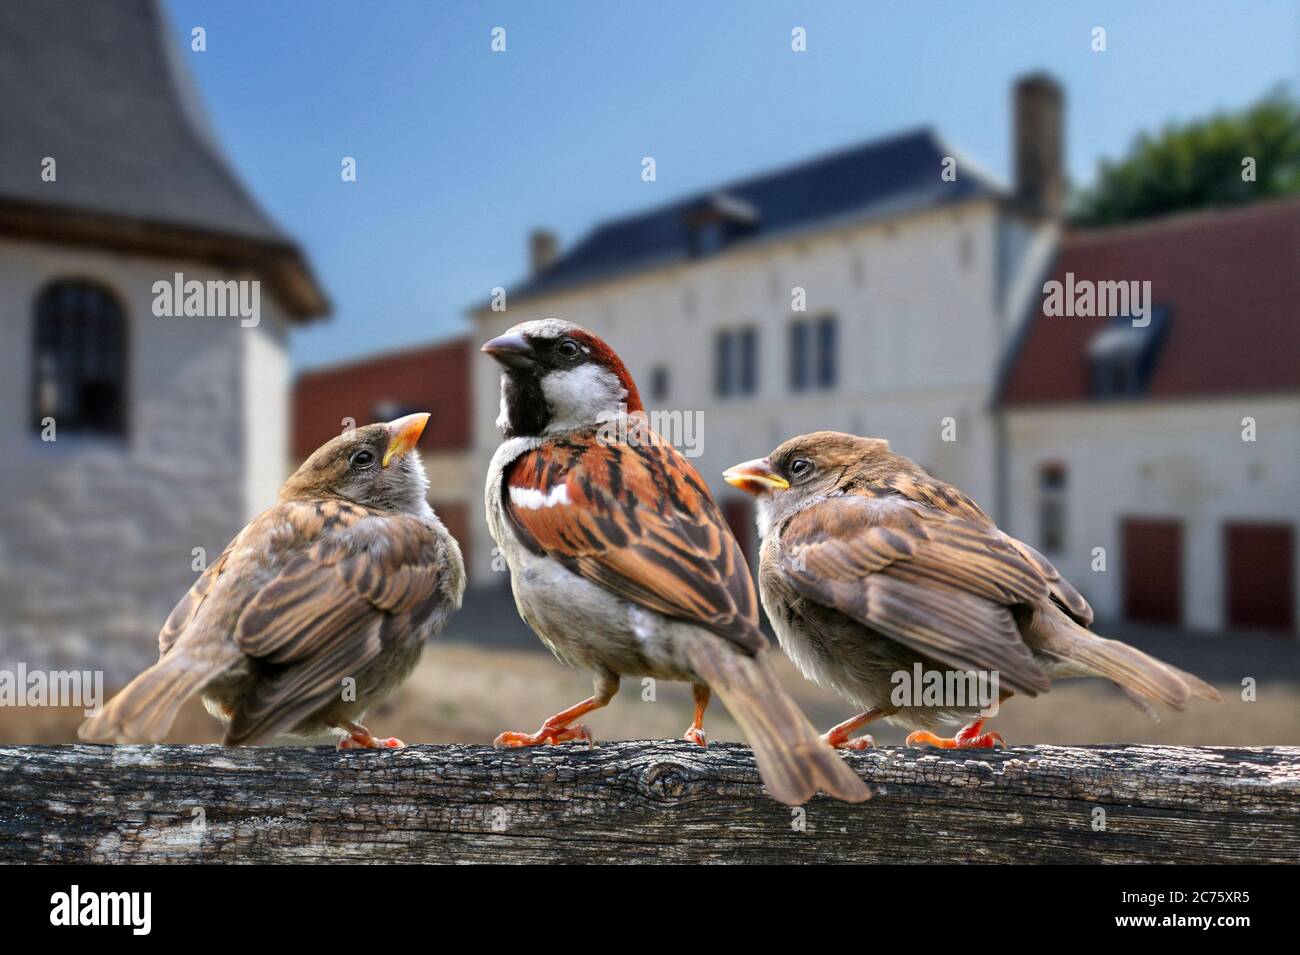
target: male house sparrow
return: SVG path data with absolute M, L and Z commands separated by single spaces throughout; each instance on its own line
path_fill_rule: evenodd
M 685 737 L 705 746 L 702 719 L 712 689 L 718 692 L 751 741 L 762 778 L 775 799 L 797 806 L 821 789 L 841 799 L 858 802 L 870 796 L 865 784 L 824 742 L 776 680 L 768 664 L 753 585 L 741 551 L 699 475 L 667 441 L 649 429 L 635 384 L 620 359 L 594 334 L 567 322 L 551 319 L 521 324 L 482 347 L 503 366 L 500 425 L 505 437 L 492 460 L 485 488 L 489 528 L 508 564 L 519 614 L 562 662 L 594 671 L 594 696 L 546 720 L 536 733 L 503 732 L 496 745 L 524 746 L 592 738 L 578 718 L 610 702 L 625 675 L 691 682 L 696 715 Z M 618 421 L 627 427 L 624 440 L 614 437 Z
M 873 744 L 870 737 L 849 738 L 856 729 L 878 718 L 925 727 L 975 716 L 980 707 L 897 705 L 891 699 L 892 675 L 914 669 L 998 672 L 1002 699 L 1018 692 L 1033 696 L 1048 689 L 1052 677 L 1100 676 L 1115 682 L 1148 714 L 1150 699 L 1181 710 L 1190 695 L 1217 701 L 1220 695 L 1205 682 L 1126 645 L 1091 633 L 1092 610 L 1082 596 L 1033 548 L 1004 534 L 969 497 L 891 451 L 886 441 L 833 432 L 820 432 L 792 438 L 767 456 L 724 471 L 727 482 L 756 496 L 761 546 L 760 585 L 763 605 L 785 651 L 808 678 L 845 696 L 863 712 L 825 734 L 831 745 L 859 749 Z M 998 733 L 983 733 L 980 717 L 946 740 L 926 730 L 911 733 L 906 742 L 948 748 L 980 748 L 1003 743 Z
M 430 415 L 420 413 L 346 432 L 315 451 L 280 489 L 279 502 L 245 527 L 174 608 L 159 634 L 160 658 L 80 728 L 83 740 L 157 742 L 166 734 L 183 702 L 200 691 L 207 709 L 228 725 L 222 742 L 232 745 L 262 742 L 284 732 L 306 737 L 341 730 L 340 748 L 401 747 L 400 739 L 377 739 L 359 722 L 369 708 L 398 686 L 416 665 L 424 640 L 440 630 L 460 605 L 466 579 L 459 546 L 426 502 L 428 483 L 419 454 L 411 454 Z

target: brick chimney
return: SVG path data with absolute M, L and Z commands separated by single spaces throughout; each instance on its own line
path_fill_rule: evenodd
M 1063 213 L 1065 198 L 1064 147 L 1064 99 L 1062 87 L 1047 73 L 1036 73 L 1019 78 L 1015 83 L 1013 97 L 1014 120 L 1015 196 L 1030 207 L 1050 216 L 1059 217 Z
M 556 235 L 549 230 L 538 228 L 531 232 L 529 238 L 530 266 L 531 274 L 535 276 L 539 274 L 552 264 L 558 258 L 558 240 Z

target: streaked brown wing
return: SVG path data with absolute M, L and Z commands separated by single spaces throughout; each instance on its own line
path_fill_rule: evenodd
M 688 462 L 662 438 L 631 443 L 603 443 L 592 433 L 553 441 L 521 456 L 510 467 L 503 482 L 503 506 L 524 544 L 536 553 L 549 555 L 574 572 L 645 608 L 704 626 L 753 654 L 767 645 L 758 625 L 757 601 L 749 570 L 739 547 L 706 486 Z
M 1094 619 L 1093 610 L 1087 601 L 1039 551 L 1021 541 L 1003 535 L 1003 537 L 1037 568 L 1048 584 L 1052 597 L 1061 608 L 1083 626 L 1090 627 Z
M 342 679 L 352 676 L 384 650 L 393 626 L 407 626 L 426 617 L 438 598 L 442 564 L 436 535 L 426 524 L 410 516 L 375 516 L 357 507 L 323 505 L 334 509 L 326 518 L 334 528 L 325 532 L 303 553 L 295 557 L 246 605 L 236 627 L 235 640 L 241 651 L 273 667 L 234 716 L 227 735 L 228 743 L 263 737 L 288 728 L 341 693 Z M 303 518 L 318 518 L 321 505 L 302 505 L 316 510 Z
M 930 506 L 951 516 L 965 520 L 988 531 L 1014 548 L 1039 572 L 1048 585 L 1052 596 L 1059 606 L 1085 627 L 1093 622 L 1093 610 L 1083 597 L 1042 554 L 1032 547 L 1001 532 L 983 510 L 960 489 L 927 475 L 911 474 L 896 483 L 898 491 L 910 499 Z
M 165 655 L 193 621 L 199 609 L 224 571 L 231 551 L 239 539 L 238 535 L 213 564 L 209 566 L 176 605 L 169 615 L 159 633 L 159 646 L 160 656 Z
M 1048 586 L 1041 573 L 991 525 L 976 524 L 896 495 L 869 497 L 851 495 L 829 499 L 796 514 L 782 530 L 783 569 L 796 592 L 805 598 L 840 611 L 892 639 L 945 664 L 964 670 L 999 671 L 1002 684 L 1030 695 L 1047 689 L 1050 683 L 1019 634 L 1010 607 L 1047 600 Z

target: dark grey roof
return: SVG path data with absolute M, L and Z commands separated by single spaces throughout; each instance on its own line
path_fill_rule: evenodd
M 1005 191 L 957 156 L 957 180 L 945 182 L 940 176 L 943 158 L 953 154 L 931 130 L 920 129 L 838 151 L 786 168 L 713 189 L 649 211 L 600 224 L 550 266 L 512 291 L 512 298 L 529 297 L 778 236 L 955 203 L 981 195 L 1004 196 Z M 693 228 L 710 215 L 726 224 L 722 239 L 702 248 Z
M 0 167 L 0 198 L 185 226 L 259 240 L 281 242 L 289 240 L 243 189 L 214 140 L 185 66 L 178 58 L 190 52 L 166 32 L 167 24 L 154 0 L 117 0 L 105 2 L 7 0 L 0 4 Z M 57 161 L 57 182 L 43 182 L 40 175 L 42 158 L 49 156 Z

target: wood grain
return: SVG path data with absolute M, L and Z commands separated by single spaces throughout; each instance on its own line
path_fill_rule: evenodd
M 875 799 L 856 807 L 820 797 L 797 811 L 766 798 L 747 746 L 657 741 L 499 751 L 486 746 L 438 745 L 379 752 L 338 752 L 330 748 L 223 748 L 212 746 L 0 746 L 0 860 L 7 862 L 753 862 L 1206 862 L 1300 862 L 1300 748 L 1024 747 L 989 752 L 886 749 L 844 756 L 876 790 Z

